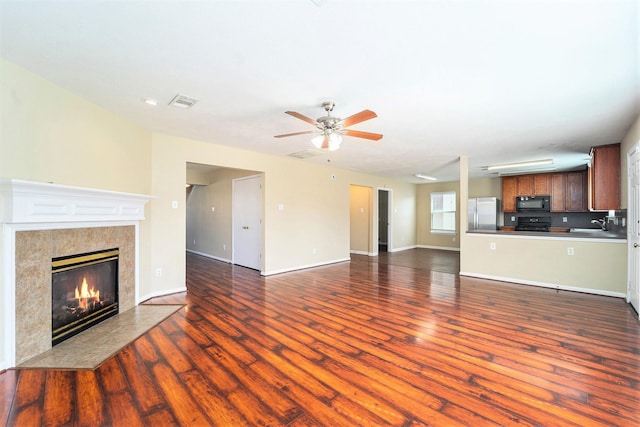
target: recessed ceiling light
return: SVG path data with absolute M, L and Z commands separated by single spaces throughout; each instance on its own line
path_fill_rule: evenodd
M 492 165 L 487 167 L 488 171 L 494 170 L 523 167 L 534 166 L 542 165 L 553 164 L 553 159 L 544 159 L 542 160 L 538 160 L 522 162 L 504 164 Z
M 433 177 L 418 173 L 417 174 L 416 172 L 415 177 L 423 179 L 432 181 L 436 181 L 438 179 L 434 177 Z
M 157 106 L 158 102 L 156 99 L 152 98 L 142 98 L 142 102 L 143 102 L 147 104 L 153 106 Z

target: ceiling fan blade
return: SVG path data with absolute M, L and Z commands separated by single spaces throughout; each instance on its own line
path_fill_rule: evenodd
M 381 134 L 373 133 L 355 130 L 354 130 L 347 129 L 342 131 L 344 134 L 349 136 L 368 139 L 371 140 L 379 140 L 384 136 Z
M 293 136 L 297 135 L 310 134 L 316 132 L 314 131 L 301 131 L 303 132 L 298 132 L 286 134 L 284 134 L 273 136 L 276 138 L 280 138 Z
M 376 113 L 370 110 L 365 110 L 353 115 L 342 120 L 342 127 L 348 127 L 355 124 L 377 117 Z
M 322 146 L 322 149 L 328 149 L 329 147 L 329 136 L 327 135 L 325 135 Z
M 317 121 L 310 118 L 299 113 L 292 111 L 286 111 L 285 113 L 316 126 L 318 125 Z

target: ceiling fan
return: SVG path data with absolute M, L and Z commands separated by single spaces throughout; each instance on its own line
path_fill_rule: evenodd
M 333 152 L 338 149 L 342 141 L 342 135 L 350 136 L 372 140 L 379 140 L 384 136 L 380 134 L 348 129 L 345 128 L 361 122 L 377 117 L 376 113 L 370 110 L 365 110 L 344 119 L 330 115 L 336 103 L 329 101 L 322 103 L 327 115 L 314 120 L 297 112 L 291 111 L 286 111 L 285 113 L 311 124 L 315 126 L 318 130 L 314 130 L 278 135 L 274 138 L 280 138 L 298 135 L 318 133 L 311 141 L 317 148 L 328 149 Z

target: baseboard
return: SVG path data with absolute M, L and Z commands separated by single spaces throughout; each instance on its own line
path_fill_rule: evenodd
M 323 262 L 317 263 L 298 266 L 284 269 L 268 271 L 263 271 L 259 274 L 266 276 L 277 274 L 285 273 L 310 268 L 328 265 L 345 262 L 349 262 L 351 258 L 343 258 L 345 259 L 340 259 Z
M 460 248 L 452 247 L 433 246 L 429 245 L 418 245 L 415 247 L 420 248 L 431 249 L 440 250 L 455 251 L 460 252 Z
M 626 294 L 624 293 L 606 291 L 602 290 L 585 288 L 563 285 L 541 282 L 504 277 L 475 273 L 465 272 L 460 271 L 459 276 L 465 276 L 486 279 L 520 284 L 525 285 L 542 287 L 568 291 L 572 291 L 611 297 L 626 298 Z
M 150 299 L 153 298 L 165 296 L 172 294 L 184 292 L 188 291 L 185 285 L 184 287 L 176 288 L 168 290 L 153 292 L 150 293 L 140 297 L 136 304 L 137 305 Z
M 227 263 L 232 263 L 232 260 L 224 258 L 219 257 L 205 253 L 187 249 L 186 252 L 205 257 L 219 261 Z
M 351 250 L 350 253 L 353 254 L 369 256 L 375 256 L 379 255 L 377 253 L 367 252 L 365 251 Z
M 414 249 L 418 246 L 414 245 L 410 245 L 412 246 L 408 246 L 395 248 L 388 249 L 387 253 L 388 252 L 398 252 L 407 250 Z

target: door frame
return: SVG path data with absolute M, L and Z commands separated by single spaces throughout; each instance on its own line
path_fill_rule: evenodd
M 379 196 L 381 190 L 387 192 L 387 217 L 388 221 L 387 238 L 387 252 L 393 252 L 393 189 L 389 188 L 381 187 L 377 187 L 376 200 L 376 217 L 374 222 L 379 228 L 380 215 L 380 203 Z M 376 253 L 378 253 L 377 247 L 379 239 L 379 229 L 378 227 L 375 234 L 376 236 Z
M 632 239 L 633 233 L 640 234 L 640 212 L 635 212 L 633 208 L 632 179 L 633 164 L 629 161 L 634 154 L 640 156 L 640 141 L 637 141 L 627 153 L 627 221 L 628 253 L 627 266 L 628 264 L 627 279 L 627 288 L 626 301 L 633 307 L 640 320 L 640 307 L 635 307 L 632 303 L 632 299 L 638 301 L 639 297 L 631 294 L 633 288 L 636 292 L 640 293 L 640 273 L 634 270 L 634 265 L 636 268 L 640 262 L 640 248 L 633 246 L 639 242 L 633 241 L 638 239 Z M 640 204 L 640 194 L 635 194 L 635 198 Z M 634 280 L 634 287 L 630 286 Z

